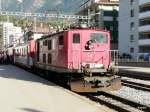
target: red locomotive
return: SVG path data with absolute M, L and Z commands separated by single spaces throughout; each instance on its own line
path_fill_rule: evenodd
M 44 72 L 46 77 L 54 76 L 59 77 L 58 81 L 62 81 L 70 85 L 71 89 L 72 90 L 78 92 L 93 92 L 109 90 L 116 90 L 120 88 L 121 86 L 121 82 L 119 78 L 117 78 L 113 75 L 108 75 L 108 73 L 111 67 L 110 68 L 111 63 L 110 56 L 110 34 L 108 31 L 97 29 L 69 29 L 63 31 L 52 34 L 46 35 L 41 38 L 37 40 L 32 40 L 27 43 L 23 45 L 16 46 L 14 49 L 15 49 L 14 59 L 14 63 L 17 64 L 33 69 L 36 71 L 40 70 Z

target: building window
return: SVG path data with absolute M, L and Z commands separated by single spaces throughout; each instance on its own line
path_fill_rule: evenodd
M 130 12 L 130 17 L 134 17 L 134 10 L 133 8 Z
M 141 19 L 139 22 L 140 26 L 149 25 L 150 25 L 150 18 L 146 19 Z
M 130 5 L 133 5 L 134 0 L 130 0 Z
M 130 38 L 130 42 L 134 42 L 134 35 L 131 35 Z
M 46 63 L 46 54 L 43 54 L 43 63 Z
M 73 43 L 80 43 L 80 34 L 78 33 L 74 33 L 73 36 Z
M 52 62 L 52 56 L 49 52 L 48 57 L 48 64 L 51 64 Z
M 134 53 L 134 48 L 130 48 L 130 53 Z
M 140 12 L 145 12 L 150 10 L 150 6 L 149 5 L 145 5 L 140 7 Z
M 52 46 L 52 41 L 50 40 L 48 40 L 48 50 L 51 50 Z
M 134 22 L 131 22 L 130 25 L 130 30 L 134 30 Z
M 149 53 L 150 51 L 150 45 L 146 45 L 144 46 L 139 46 L 139 52 L 142 53 Z
M 139 38 L 140 40 L 145 39 L 150 39 L 150 32 L 143 32 L 145 33 L 141 33 L 139 34 Z

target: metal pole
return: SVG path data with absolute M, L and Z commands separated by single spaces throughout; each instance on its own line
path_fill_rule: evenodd
M 90 26 L 90 9 L 88 7 L 88 26 Z
M 25 11 L 23 9 L 23 2 L 21 2 L 21 12 Z
M 34 17 L 34 32 L 36 32 L 36 17 Z

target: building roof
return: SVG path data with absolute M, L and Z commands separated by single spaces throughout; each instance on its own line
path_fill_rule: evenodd
M 108 4 L 111 5 L 119 5 L 119 0 L 99 0 L 97 3 L 99 4 L 108 5 Z
M 90 1 L 91 5 L 93 4 L 106 5 L 119 5 L 119 0 L 87 0 L 87 1 L 83 3 L 80 7 L 81 7 L 89 3 Z
M 49 33 L 49 27 L 47 23 L 39 22 L 35 22 L 37 23 L 32 23 L 31 26 L 28 27 L 28 31 L 39 33 Z

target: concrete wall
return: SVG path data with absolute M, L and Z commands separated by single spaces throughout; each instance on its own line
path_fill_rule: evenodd
M 118 45 L 120 52 L 120 54 L 126 53 L 129 54 L 135 59 L 137 58 L 138 48 L 138 29 L 139 23 L 138 25 L 139 17 L 138 19 L 139 13 L 138 14 L 139 10 L 139 4 L 138 6 L 139 0 L 134 0 L 133 4 L 131 6 L 130 0 L 120 0 L 119 13 L 119 40 L 118 38 L 119 42 L 119 45 Z M 131 10 L 134 10 L 134 17 L 132 17 L 130 16 Z M 132 23 L 130 22 L 134 22 L 134 27 L 132 30 L 130 24 Z M 133 36 L 134 40 L 135 41 L 131 42 L 130 38 L 132 34 Z M 130 48 L 134 48 L 134 52 L 132 53 L 130 52 Z

